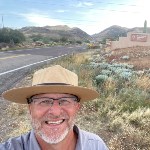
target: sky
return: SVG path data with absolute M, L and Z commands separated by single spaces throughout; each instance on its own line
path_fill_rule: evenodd
M 0 28 L 5 27 L 10 27 L 16 29 L 28 26 L 39 26 L 37 27 L 47 26 L 66 25 L 70 27 L 77 27 L 84 31 L 90 35 L 96 34 L 113 25 L 117 25 L 123 27 L 131 28 L 136 27 L 144 27 L 144 21 L 147 20 L 147 26 L 150 26 L 150 0 L 112 0 L 114 1 L 108 0 L 68 0 L 0 0 Z

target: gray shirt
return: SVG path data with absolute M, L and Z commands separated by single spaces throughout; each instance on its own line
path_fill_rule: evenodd
M 0 150 L 41 150 L 39 145 L 37 141 L 33 130 L 32 129 L 29 133 L 22 135 L 18 137 L 9 139 L 9 140 L 4 143 L 0 144 Z M 74 126 L 74 131 L 78 134 L 78 138 L 76 148 L 75 150 L 108 150 L 108 149 L 103 141 L 100 137 L 95 134 L 84 131 L 80 129 L 76 126 Z

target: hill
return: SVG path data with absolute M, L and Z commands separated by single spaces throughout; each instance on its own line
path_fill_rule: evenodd
M 50 39 L 58 39 L 58 40 L 62 38 L 65 38 L 69 40 L 77 40 L 75 41 L 79 40 L 83 41 L 90 40 L 92 39 L 90 35 L 89 35 L 85 32 L 78 28 L 77 27 L 71 28 L 65 25 L 60 25 L 56 26 L 52 26 L 36 27 L 24 27 L 19 30 L 23 33 L 24 33 L 25 36 L 29 37 L 37 35 L 40 35 L 44 37 L 48 37 Z
M 115 25 L 112 26 L 108 27 L 110 28 L 107 28 L 99 33 L 92 35 L 92 38 L 97 41 L 102 41 L 103 39 L 107 39 L 107 38 L 115 40 L 118 39 L 119 36 L 125 37 L 126 36 L 128 32 L 135 32 L 142 33 L 143 31 L 143 27 L 127 28 Z M 147 28 L 147 33 L 150 33 L 150 28 Z
M 85 32 L 79 28 L 76 27 L 72 28 L 68 27 L 70 26 L 64 25 L 56 25 L 58 26 L 53 26 L 35 27 L 34 26 L 28 27 L 24 27 L 19 30 L 24 34 L 24 35 L 28 37 L 39 36 L 45 37 L 49 39 L 54 39 L 59 40 L 63 38 L 64 39 L 66 39 L 70 41 L 85 41 L 90 40 L 99 41 L 103 41 L 103 40 L 108 38 L 113 40 L 117 40 L 120 36 L 124 37 L 128 35 L 126 34 L 129 32 L 135 32 L 142 33 L 143 31 L 143 27 L 139 27 L 129 28 L 123 27 L 116 25 L 111 26 L 107 28 L 99 33 L 94 34 L 90 36 Z M 147 28 L 147 33 L 150 33 L 150 28 Z
M 102 40 L 107 38 L 114 39 L 119 37 L 120 36 L 126 36 L 127 34 L 128 28 L 122 27 L 116 25 L 112 25 L 114 26 L 109 26 L 111 27 L 107 28 L 99 33 L 92 35 L 93 39 L 98 40 Z

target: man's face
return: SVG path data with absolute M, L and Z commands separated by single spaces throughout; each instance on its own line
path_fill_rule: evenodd
M 32 97 L 33 101 L 29 106 L 31 117 L 33 129 L 34 129 L 36 134 L 46 142 L 52 144 L 57 143 L 63 140 L 73 128 L 75 117 L 80 107 L 80 105 L 78 102 L 74 101 L 75 97 L 73 95 L 67 94 L 40 94 Z M 52 98 L 56 100 L 50 100 L 49 102 L 49 98 Z M 66 100 L 68 101 L 63 101 Z

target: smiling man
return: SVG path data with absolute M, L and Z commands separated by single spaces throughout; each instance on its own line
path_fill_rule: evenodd
M 24 104 L 28 104 L 33 129 L 28 133 L 15 138 L 11 138 L 4 143 L 0 144 L 0 150 L 108 150 L 108 149 L 102 139 L 98 136 L 92 133 L 87 132 L 80 129 L 75 125 L 75 119 L 78 111 L 79 111 L 81 103 L 90 100 L 96 99 L 99 95 L 96 91 L 84 87 L 78 86 L 78 76 L 74 73 L 58 65 L 43 69 L 42 69 L 34 73 L 33 79 L 32 86 L 9 90 L 3 93 L 3 97 L 8 100 L 14 102 Z
M 46 150 L 50 148 L 53 149 L 56 145 L 57 144 L 57 149 L 66 149 L 66 144 L 69 150 L 70 149 L 75 149 L 76 137 L 72 129 L 73 129 L 74 124 L 75 116 L 80 107 L 80 104 L 78 103 L 78 99 L 76 96 L 68 94 L 40 94 L 38 95 L 32 96 L 32 98 L 28 99 L 30 113 L 32 117 L 32 125 L 36 135 L 35 135 L 40 145 L 43 150 Z M 57 143 L 60 143 L 59 146 Z

